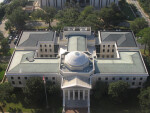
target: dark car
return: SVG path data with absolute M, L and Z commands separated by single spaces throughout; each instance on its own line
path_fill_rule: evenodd
M 15 46 L 16 45 L 18 40 L 16 39 L 14 42 Z
M 11 40 L 8 40 L 8 44 L 12 43 L 11 42 Z

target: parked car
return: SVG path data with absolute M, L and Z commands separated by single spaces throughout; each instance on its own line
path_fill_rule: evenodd
M 9 36 L 9 38 L 7 39 L 12 40 L 13 38 L 13 36 Z
M 12 43 L 11 42 L 11 40 L 8 40 L 8 44 Z
M 18 40 L 19 39 L 15 39 L 14 44 L 16 45 Z

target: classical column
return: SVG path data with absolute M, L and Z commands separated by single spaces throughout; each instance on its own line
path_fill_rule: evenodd
M 78 90 L 78 100 L 80 100 L 80 90 Z
M 83 90 L 83 100 L 85 100 L 85 90 Z
M 75 91 L 73 89 L 73 100 L 75 100 Z
M 88 113 L 90 113 L 90 90 L 88 90 Z
M 63 106 L 65 106 L 65 90 L 63 90 Z
M 68 90 L 68 100 L 70 100 L 70 90 Z

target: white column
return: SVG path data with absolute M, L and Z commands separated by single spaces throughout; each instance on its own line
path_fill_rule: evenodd
M 88 113 L 90 113 L 90 90 L 88 90 Z
M 83 90 L 83 100 L 85 100 L 85 90 Z
M 78 100 L 80 100 L 80 90 L 78 90 Z
M 65 106 L 65 90 L 63 90 L 63 106 Z
M 70 90 L 68 90 L 68 100 L 70 100 Z
M 75 100 L 75 91 L 73 89 L 73 100 Z

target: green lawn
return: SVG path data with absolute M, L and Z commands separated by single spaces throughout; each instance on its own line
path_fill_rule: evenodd
M 1 82 L 5 73 L 5 71 L 4 70 L 0 70 L 0 80 Z

